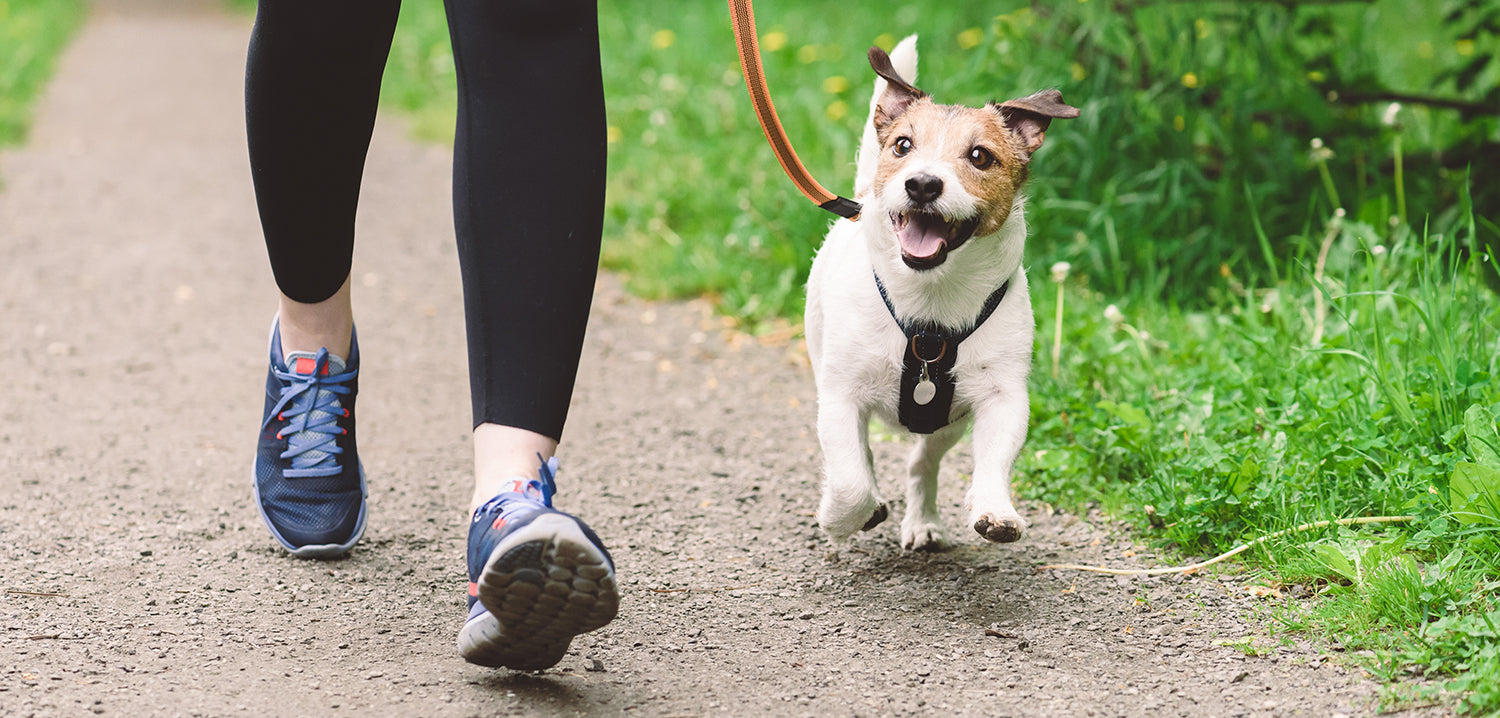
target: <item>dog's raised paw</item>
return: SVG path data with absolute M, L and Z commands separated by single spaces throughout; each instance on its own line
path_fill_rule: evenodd
M 885 503 L 879 503 L 871 516 L 861 528 L 862 531 L 867 531 L 874 528 L 886 520 L 889 516 L 889 506 Z
M 1024 536 L 1026 525 L 1024 520 L 1018 517 L 1002 518 L 997 517 L 993 514 L 985 513 L 974 524 L 974 530 L 988 541 L 999 543 L 1008 543 L 1017 541 Z

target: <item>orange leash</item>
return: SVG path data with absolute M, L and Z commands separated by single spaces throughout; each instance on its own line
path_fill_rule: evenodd
M 821 208 L 850 220 L 858 220 L 861 209 L 858 202 L 833 194 L 818 183 L 798 158 L 778 118 L 770 97 L 760 56 L 751 0 L 728 0 L 742 68 L 754 110 L 770 145 L 787 175 L 806 197 Z

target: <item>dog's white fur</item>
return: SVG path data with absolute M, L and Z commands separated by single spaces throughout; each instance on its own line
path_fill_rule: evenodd
M 1022 259 L 1026 229 L 1019 192 L 1005 223 L 988 236 L 976 236 L 957 248 L 940 266 L 920 271 L 907 266 L 888 217 L 905 203 L 903 181 L 917 171 L 943 178 L 946 189 L 939 208 L 945 216 L 964 216 L 977 202 L 954 173 L 958 159 L 916 155 L 882 186 L 874 186 L 881 147 L 876 139 L 875 110 L 889 83 L 877 78 L 858 159 L 854 197 L 864 205 L 862 221 L 835 221 L 814 261 L 808 283 L 805 324 L 808 348 L 817 383 L 819 436 L 825 461 L 825 480 L 817 520 L 832 538 L 840 541 L 884 518 L 888 510 L 877 488 L 868 441 L 868 423 L 873 414 L 889 426 L 899 426 L 897 410 L 905 337 L 882 301 L 871 273 L 880 277 L 903 320 L 926 319 L 956 328 L 972 325 L 989 294 L 1008 279 L 1010 287 L 998 309 L 960 347 L 953 373 L 957 383 L 952 415 L 968 415 L 931 435 L 920 435 L 907 463 L 906 507 L 899 534 L 904 548 L 934 550 L 946 545 L 935 497 L 939 462 L 972 422 L 975 465 L 966 503 L 969 524 L 983 535 L 988 527 L 1002 527 L 1005 541 L 1021 538 L 1027 525 L 1012 503 L 1010 474 L 1027 433 L 1029 409 L 1027 382 L 1031 363 L 1034 321 Z M 915 81 L 917 56 L 914 36 L 904 39 L 890 54 L 893 67 L 906 82 Z

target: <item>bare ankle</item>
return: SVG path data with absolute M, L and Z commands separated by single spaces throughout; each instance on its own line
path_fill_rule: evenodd
M 556 450 L 557 442 L 552 438 L 523 429 L 486 423 L 474 428 L 475 486 L 470 508 L 471 512 L 501 491 L 507 489 L 514 478 L 535 478 L 541 462 L 551 458 Z
M 302 303 L 281 294 L 279 304 L 279 329 L 284 356 L 296 352 L 314 352 L 324 347 L 332 354 L 347 359 L 350 351 L 353 324 L 350 284 L 347 278 L 340 289 L 328 299 L 315 303 Z

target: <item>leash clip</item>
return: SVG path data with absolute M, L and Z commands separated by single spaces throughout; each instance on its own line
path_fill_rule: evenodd
M 798 158 L 774 109 L 761 62 L 751 0 L 728 0 L 742 70 L 753 107 L 767 140 L 786 174 L 806 197 L 821 208 L 846 219 L 857 222 L 862 206 L 857 202 L 834 194 L 819 184 Z

